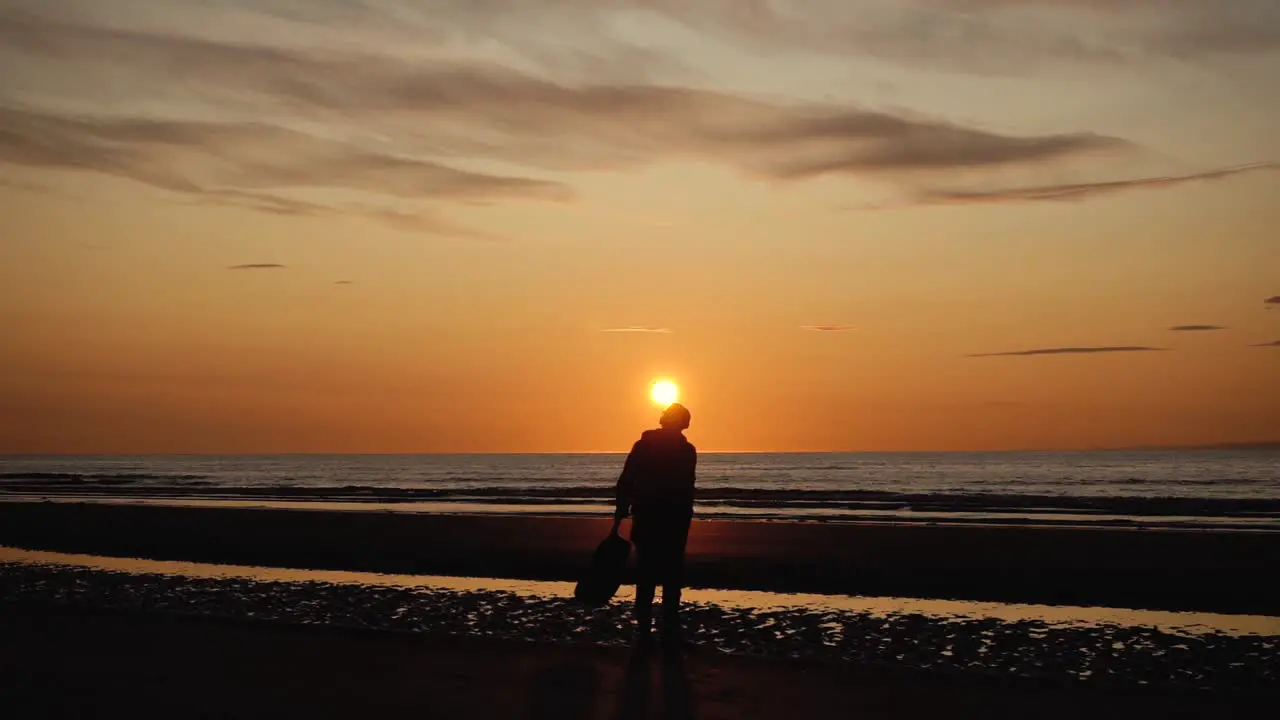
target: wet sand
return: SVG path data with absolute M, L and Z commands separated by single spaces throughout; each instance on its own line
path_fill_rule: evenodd
M 1280 688 L 1280 618 L 1038 606 L 984 606 L 974 603 L 704 590 L 688 592 L 682 608 L 687 643 L 701 651 L 765 657 L 846 662 L 856 666 L 904 669 L 948 675 L 1032 678 L 1093 686 L 1137 686 L 1228 691 L 1254 691 Z M 607 606 L 589 609 L 574 601 L 571 583 L 273 569 L 65 555 L 0 548 L 0 613 L 11 604 L 119 610 L 492 639 L 619 646 L 627 644 L 632 625 L 629 587 Z
M 628 649 L 447 637 L 91 610 L 9 605 L 1 612 L 0 703 L 8 717 L 381 717 L 385 716 L 585 719 L 598 718 L 949 717 L 1130 718 L 1141 717 L 1184 718 L 1251 717 L 1272 710 L 1277 699 L 1274 691 L 1218 693 L 1137 688 L 1065 686 L 1025 679 L 989 678 L 851 667 L 847 664 L 725 656 L 698 652 L 672 657 L 635 655 Z
M 1280 553 L 1280 532 L 863 523 L 819 523 L 695 520 L 689 542 L 688 575 L 692 587 L 952 599 L 1280 615 L 1280 584 L 1266 582 Z M 0 502 L 0 544 L 68 552 L 262 566 L 571 581 L 578 579 L 591 550 L 607 531 L 609 520 L 600 518 L 478 516 L 89 504 Z

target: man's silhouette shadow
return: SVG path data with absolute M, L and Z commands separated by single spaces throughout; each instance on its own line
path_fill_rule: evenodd
M 650 717 L 652 701 L 652 666 L 656 661 L 660 666 L 661 674 L 662 710 L 661 717 L 673 720 L 692 720 L 694 713 L 692 692 L 683 661 L 683 654 L 678 650 L 656 653 L 643 649 L 635 649 L 632 654 L 624 674 L 617 714 L 618 720 L 637 720 Z

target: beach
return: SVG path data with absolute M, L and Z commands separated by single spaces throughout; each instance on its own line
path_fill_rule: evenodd
M 674 654 L 637 655 L 630 646 L 630 586 L 605 608 L 585 608 L 572 601 L 572 585 L 610 521 L 602 518 L 404 513 L 358 509 L 253 508 L 52 502 L 0 502 L 0 572 L 0 616 L 6 644 L 0 699 L 20 717 L 80 717 L 100 711 L 228 717 L 298 716 L 328 717 L 416 712 L 442 717 L 850 717 L 995 717 L 1213 717 L 1260 714 L 1280 699 L 1280 614 L 1265 578 L 1280 536 L 1265 532 L 873 523 L 698 520 L 689 539 L 688 646 Z
M 638 656 L 624 648 L 416 636 L 409 634 L 226 621 L 147 614 L 37 608 L 7 609 L 0 618 L 7 651 L 0 654 L 0 702 L 16 717 L 91 717 L 105 715 L 139 717 L 375 717 L 415 713 L 422 717 L 541 718 L 564 720 L 607 718 L 938 717 L 992 717 L 1097 718 L 1249 716 L 1263 711 L 1275 694 L 1174 692 L 1164 689 L 1063 687 L 1057 684 L 857 668 L 839 664 L 697 654 L 675 659 Z
M 697 520 L 689 536 L 687 572 L 692 587 L 933 598 L 1280 615 L 1280 588 L 1266 582 L 1280 553 L 1280 532 L 961 524 L 780 522 Z M 609 531 L 606 518 L 461 515 L 360 510 L 240 508 L 58 502 L 0 502 L 0 544 L 67 552 L 264 566 L 543 580 L 577 580 L 592 549 Z

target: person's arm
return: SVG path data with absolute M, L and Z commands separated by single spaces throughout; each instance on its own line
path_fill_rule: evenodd
M 696 492 L 696 478 L 697 456 L 696 446 L 689 444 L 690 452 L 688 487 L 690 509 L 692 508 Z
M 640 444 L 637 440 L 626 459 L 616 485 L 615 494 L 615 509 L 613 531 L 616 534 L 621 524 L 622 520 L 630 514 L 631 501 L 638 464 L 637 458 L 640 448 Z

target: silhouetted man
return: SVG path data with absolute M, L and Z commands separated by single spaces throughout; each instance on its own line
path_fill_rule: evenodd
M 665 638 L 676 639 L 679 629 L 678 609 L 682 590 L 685 548 L 692 517 L 697 456 L 696 449 L 682 434 L 691 422 L 691 413 L 681 404 L 671 404 L 661 416 L 659 429 L 645 431 L 629 453 L 617 484 L 614 533 L 628 514 L 632 517 L 631 539 L 636 549 L 638 569 L 635 613 L 637 622 L 637 640 L 647 640 L 652 624 L 652 607 L 656 586 L 663 585 L 663 631 Z

